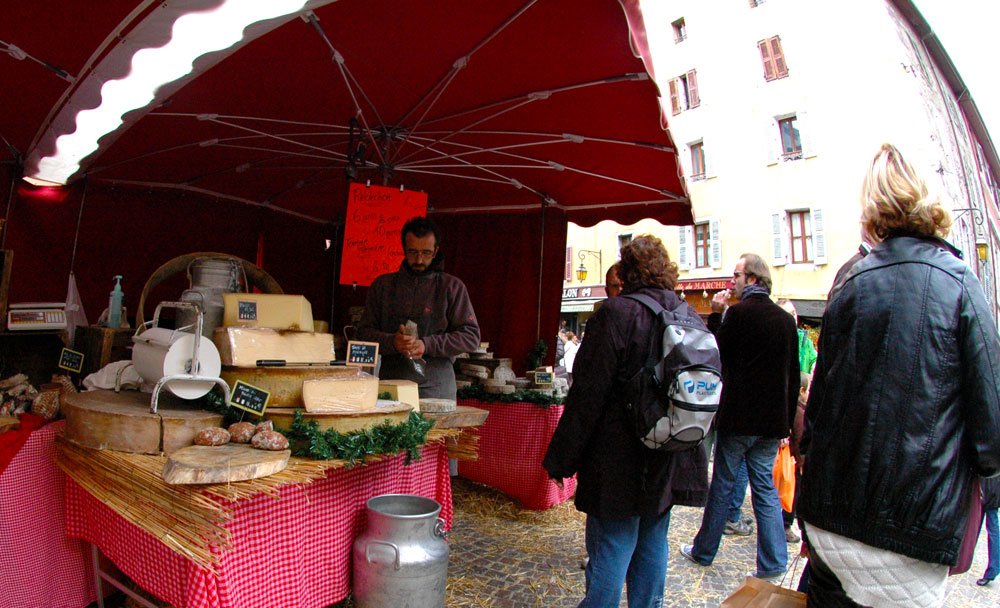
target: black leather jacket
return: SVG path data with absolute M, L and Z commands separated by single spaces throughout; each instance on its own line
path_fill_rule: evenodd
M 882 243 L 850 270 L 841 290 L 828 305 L 819 342 L 819 355 L 806 413 L 805 462 L 799 508 L 801 519 L 825 530 L 922 561 L 951 565 L 956 562 L 969 507 L 974 475 L 991 477 L 1000 471 L 1000 340 L 978 279 L 950 245 L 936 238 L 894 237 Z

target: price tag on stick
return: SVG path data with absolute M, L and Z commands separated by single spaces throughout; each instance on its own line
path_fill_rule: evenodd
M 263 389 L 250 385 L 238 380 L 232 389 L 229 405 L 249 412 L 258 415 L 263 415 L 269 401 L 270 393 Z
M 349 341 L 347 348 L 347 357 L 345 363 L 348 366 L 352 366 L 375 367 L 378 355 L 379 344 L 375 342 Z
M 78 373 L 82 372 L 83 362 L 85 356 L 83 353 L 66 348 L 62 348 L 58 367 L 73 372 Z

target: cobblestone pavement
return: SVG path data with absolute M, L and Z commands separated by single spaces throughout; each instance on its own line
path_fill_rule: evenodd
M 584 545 L 584 517 L 573 509 L 572 500 L 544 512 L 521 511 L 513 501 L 493 489 L 459 478 L 453 478 L 454 526 L 450 536 L 450 557 L 447 606 L 452 607 L 477 606 L 494 608 L 575 607 L 583 597 L 584 575 L 581 566 L 586 556 Z M 670 553 L 664 608 L 715 608 L 742 583 L 747 571 L 754 569 L 756 536 L 741 537 L 725 536 L 713 566 L 703 567 L 692 564 L 677 553 L 681 544 L 691 542 L 700 524 L 701 508 L 676 507 L 673 511 L 668 538 Z M 949 579 L 945 608 L 993 607 L 1000 605 L 1000 580 L 985 588 L 974 585 L 986 566 L 986 533 L 984 528 L 971 571 Z M 801 559 L 793 575 L 789 574 L 782 585 L 794 588 L 801 572 Z M 753 516 L 748 497 L 744 505 L 744 516 Z M 790 557 L 797 554 L 799 543 L 789 544 Z M 495 505 L 490 509 L 478 508 L 484 503 Z M 628 606 L 623 595 L 621 606 Z

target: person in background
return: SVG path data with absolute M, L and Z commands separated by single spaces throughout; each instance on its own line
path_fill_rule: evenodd
M 798 320 L 797 311 L 793 303 L 789 299 L 782 298 L 777 301 L 777 304 L 789 313 L 795 320 L 797 328 L 799 348 L 799 359 L 800 371 L 811 374 L 817 357 L 817 351 L 810 337 L 807 329 L 798 327 Z
M 618 296 L 622 290 L 623 284 L 617 273 L 621 263 L 614 263 L 608 270 L 606 274 L 606 291 L 608 299 Z
M 998 508 L 1000 508 L 1000 478 L 996 477 L 981 480 L 983 507 L 988 537 L 988 565 L 983 577 L 976 581 L 977 586 L 984 586 L 990 584 L 995 577 L 1000 573 L 1000 522 L 998 522 Z
M 748 253 L 741 256 L 734 269 L 732 294 L 727 290 L 717 293 L 712 300 L 713 313 L 709 327 L 721 320 L 716 335 L 722 360 L 723 390 L 716 421 L 717 439 L 711 487 L 701 526 L 692 544 L 680 547 L 682 556 L 701 566 L 709 566 L 715 559 L 724 530 L 738 470 L 742 462 L 746 460 L 757 527 L 757 568 L 748 575 L 767 580 L 779 579 L 787 567 L 787 547 L 782 529 L 780 500 L 774 485 L 772 471 L 779 443 L 790 434 L 800 382 L 799 374 L 797 336 L 794 320 L 770 299 L 771 279 L 770 268 L 759 255 Z M 735 306 L 728 307 L 730 294 L 741 300 Z
M 972 498 L 974 476 L 991 477 L 1000 473 L 1000 341 L 979 281 L 956 249 L 944 240 L 952 220 L 939 200 L 930 196 L 927 185 L 893 145 L 883 144 L 870 165 L 861 189 L 861 224 L 872 251 L 854 263 L 824 314 L 819 351 L 808 402 L 801 450 L 805 455 L 798 512 L 810 554 L 808 604 L 819 606 L 937 607 L 942 605 L 949 567 L 957 562 Z
M 585 568 L 586 594 L 580 606 L 586 608 L 618 606 L 626 584 L 629 608 L 659 608 L 663 601 L 668 558 L 667 537 L 671 508 L 676 505 L 702 506 L 707 493 L 707 459 L 703 448 L 677 452 L 656 451 L 645 447 L 637 436 L 622 401 L 624 381 L 644 366 L 649 356 L 649 333 L 655 329 L 655 319 L 642 303 L 626 297 L 610 298 L 588 321 L 587 332 L 574 365 L 576 379 L 566 399 L 565 408 L 542 462 L 549 476 L 561 484 L 563 479 L 577 473 L 576 508 L 587 514 L 585 540 L 589 560 Z M 623 294 L 637 293 L 651 296 L 666 309 L 682 314 L 693 323 L 703 324 L 699 316 L 673 292 L 678 272 L 659 238 L 644 234 L 623 247 L 619 274 L 625 283 Z
M 572 375 L 574 363 L 580 344 L 573 332 L 569 331 L 564 333 L 565 339 L 563 364 L 568 374 Z
M 480 342 L 479 326 L 465 286 L 459 278 L 442 272 L 442 258 L 439 254 L 440 237 L 436 225 L 427 218 L 417 217 L 408 221 L 400 231 L 404 257 L 398 271 L 381 275 L 374 280 L 368 291 L 365 310 L 358 325 L 357 336 L 359 340 L 378 341 L 382 357 L 380 378 L 418 380 L 420 397 L 455 399 L 457 390 L 453 362 L 456 355 L 477 350 Z M 409 335 L 404 331 L 407 321 L 417 323 L 418 336 Z M 413 360 L 424 359 L 423 374 L 414 372 Z

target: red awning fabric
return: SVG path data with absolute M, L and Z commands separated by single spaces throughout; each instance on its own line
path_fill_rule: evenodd
M 177 14 L 217 7 L 223 0 L 105 0 L 93 4 L 60 0 L 9 0 L 0 25 L 0 186 L 9 199 L 5 247 L 17 250 L 11 300 L 59 300 L 72 259 L 86 307 L 95 318 L 106 301 L 105 274 L 125 274 L 138 284 L 167 258 L 192 251 L 228 251 L 253 261 L 259 233 L 268 246 L 268 269 L 287 291 L 310 294 L 319 319 L 333 299 L 340 310 L 363 296 L 331 289 L 334 260 L 315 245 L 340 236 L 351 179 L 428 192 L 429 214 L 450 227 L 446 250 L 452 266 L 486 241 L 471 228 L 508 230 L 497 245 L 513 255 L 535 255 L 524 263 L 505 260 L 528 303 L 506 312 L 545 336 L 558 315 L 566 221 L 588 226 L 609 218 L 627 225 L 648 216 L 666 224 L 690 224 L 692 213 L 654 81 L 638 0 L 428 0 L 401 3 L 388 0 L 310 0 L 300 14 L 247 28 L 247 41 L 195 60 L 195 74 L 160 88 L 151 106 L 125 114 L 120 129 L 104 137 L 70 180 L 70 195 L 57 203 L 19 182 L 55 150 L 58 137 L 74 131 L 76 111 L 99 106 L 103 82 L 123 78 L 131 69 L 129 49 L 167 44 Z M 475 299 L 495 296 L 496 282 L 478 268 L 465 278 Z

